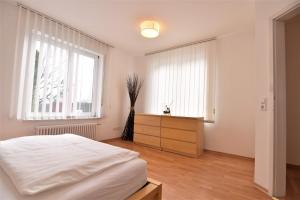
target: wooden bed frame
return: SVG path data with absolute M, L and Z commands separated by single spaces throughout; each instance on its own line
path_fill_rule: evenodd
M 159 182 L 150 178 L 147 178 L 148 183 L 147 181 L 146 185 L 129 197 L 127 200 L 162 200 L 162 184 Z

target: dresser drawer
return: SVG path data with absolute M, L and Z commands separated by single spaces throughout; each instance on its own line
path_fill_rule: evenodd
M 145 125 L 155 126 L 159 127 L 161 122 L 161 118 L 160 116 L 150 115 L 137 115 L 139 114 L 135 115 L 135 122 L 133 123 Z
M 134 136 L 134 142 L 144 144 L 151 146 L 160 148 L 160 138 L 158 137 L 146 135 L 135 133 Z
M 171 139 L 162 138 L 161 141 L 161 146 L 163 149 L 164 150 L 170 150 L 170 151 L 179 153 L 188 154 L 196 157 L 197 155 L 197 148 L 196 144 L 192 143 L 185 142 L 173 140 Z
M 149 135 L 160 137 L 160 127 L 151 126 L 136 124 L 134 126 L 134 131 L 135 133 L 139 133 Z
M 161 122 L 161 127 L 173 128 L 178 129 L 188 130 L 192 131 L 196 131 L 199 127 L 199 121 L 192 118 L 191 119 L 182 117 L 183 118 L 175 117 L 162 117 Z
M 182 141 L 188 142 L 195 143 L 197 142 L 196 133 L 197 132 L 183 130 L 177 129 L 166 128 L 162 128 L 161 131 L 161 136 L 162 138 L 173 139 L 177 140 Z

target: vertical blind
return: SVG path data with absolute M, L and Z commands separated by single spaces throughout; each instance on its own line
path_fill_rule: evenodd
M 214 89 L 216 60 L 216 47 L 215 40 L 210 41 L 167 51 L 147 56 L 147 68 L 146 93 L 146 102 L 145 111 L 151 113 L 161 115 L 166 105 L 170 107 L 172 115 L 186 116 L 199 117 L 203 117 L 207 120 L 214 120 Z
M 98 117 L 100 114 L 102 86 L 102 81 L 104 58 L 108 49 L 107 45 L 71 27 L 30 9 L 23 7 L 21 4 L 19 7 L 18 28 L 15 61 L 13 95 L 18 97 L 15 103 L 16 110 L 12 109 L 12 113 L 16 113 L 18 119 L 27 119 L 31 118 L 38 119 L 43 117 L 48 118 L 72 117 L 77 116 Z

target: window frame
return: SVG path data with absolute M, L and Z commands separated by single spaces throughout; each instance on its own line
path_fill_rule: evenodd
M 102 117 L 102 101 L 103 85 L 105 58 L 104 54 L 99 54 L 89 50 L 76 45 L 70 43 L 59 38 L 53 39 L 53 36 L 47 34 L 43 37 L 48 37 L 47 41 L 48 45 L 52 45 L 57 48 L 65 49 L 67 52 L 68 60 L 66 69 L 67 73 L 65 77 L 67 86 L 65 91 L 66 98 L 65 113 L 62 107 L 62 112 L 32 112 L 32 106 L 27 106 L 25 112 L 25 117 L 22 119 L 26 121 L 43 120 L 56 120 L 79 119 L 97 119 Z M 73 60 L 76 53 L 78 54 L 78 59 L 80 55 L 82 55 L 94 59 L 93 73 L 92 94 L 92 105 L 91 112 L 88 112 L 77 114 L 72 110 L 73 103 L 77 104 L 77 101 L 73 102 L 73 99 L 71 94 L 72 88 L 72 82 L 69 82 L 74 78 L 70 71 L 73 66 Z M 36 53 L 34 53 L 34 57 L 33 62 L 27 65 L 28 71 L 32 73 L 29 78 L 24 81 L 29 89 L 26 95 L 26 102 L 32 105 L 33 96 L 34 78 L 33 78 L 35 71 L 34 64 L 31 64 L 36 62 Z M 30 43 L 31 47 L 30 51 L 27 56 L 28 60 L 32 58 L 33 51 L 35 52 L 36 50 L 35 44 L 37 41 L 41 41 L 41 35 L 39 31 L 35 33 L 34 29 L 30 35 L 31 39 Z M 52 42 L 55 40 L 57 42 Z M 60 44 L 56 43 L 59 42 Z

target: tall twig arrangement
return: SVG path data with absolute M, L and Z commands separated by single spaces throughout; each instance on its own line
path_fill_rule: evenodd
M 126 122 L 126 124 L 122 134 L 122 139 L 124 140 L 128 140 L 132 141 L 133 140 L 134 128 L 134 120 L 135 112 L 134 108 L 136 100 L 139 94 L 140 90 L 142 86 L 142 82 L 135 73 L 133 75 L 128 77 L 127 81 L 127 85 L 130 101 L 130 112 Z

